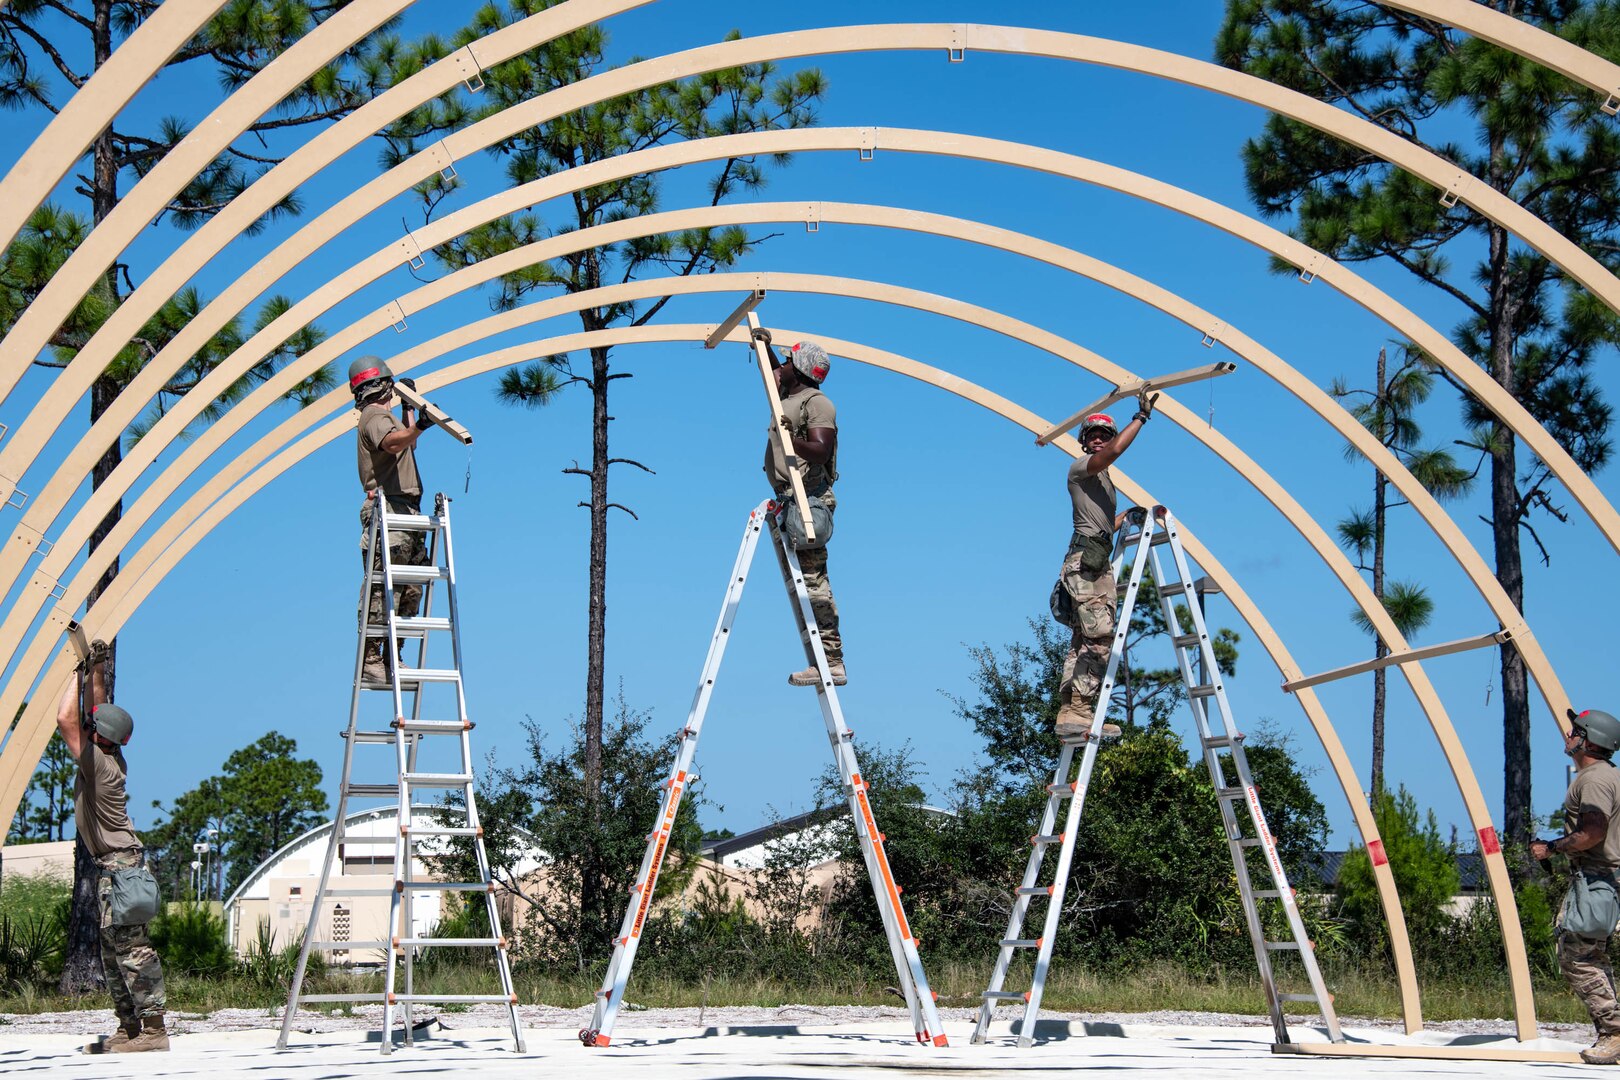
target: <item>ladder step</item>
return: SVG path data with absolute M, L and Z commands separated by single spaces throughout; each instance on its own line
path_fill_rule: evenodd
M 399 794 L 399 787 L 397 783 L 391 784 L 372 784 L 352 783 L 347 786 L 347 792 L 350 797 L 365 798 L 397 798 Z
M 451 683 L 459 682 L 461 677 L 458 669 L 422 669 L 401 667 L 398 672 L 400 683 L 442 682 Z
M 387 941 L 375 940 L 339 941 L 318 941 L 311 944 L 311 948 L 322 951 L 350 951 L 385 950 L 389 947 Z M 306 996 L 300 1000 L 309 1000 Z
M 460 720 L 442 721 L 409 719 L 395 722 L 395 728 L 407 734 L 431 734 L 458 735 L 473 728 L 475 724 L 469 720 Z
M 402 781 L 416 787 L 442 788 L 465 787 L 475 780 L 472 774 L 448 773 L 414 773 L 408 772 L 402 775 Z
M 493 892 L 493 883 L 471 882 L 407 881 L 402 882 L 404 889 L 424 891 L 464 891 Z
M 308 1003 L 350 1003 L 367 1002 L 384 1003 L 384 994 L 380 993 L 328 994 L 300 994 L 297 1000 L 300 1005 Z
M 400 617 L 395 620 L 395 636 L 403 638 L 421 638 L 432 632 L 447 632 L 452 629 L 450 620 L 446 618 L 432 617 Z M 386 625 L 368 624 L 365 631 L 367 637 L 385 637 L 389 634 Z
M 1216 692 L 1216 688 L 1214 684 L 1204 684 L 1188 688 L 1188 694 L 1190 698 L 1197 699 L 1208 698 L 1214 696 Z
M 1246 789 L 1239 787 L 1223 788 L 1216 789 L 1216 795 L 1218 799 L 1229 800 L 1244 800 L 1246 797 Z
M 391 567 L 389 571 L 395 584 L 427 583 L 449 579 L 449 572 L 447 568 L 429 565 L 404 565 Z
M 1064 784 L 1060 785 L 1054 784 L 1047 786 L 1047 790 L 1050 796 L 1054 798 L 1063 798 L 1072 797 L 1075 792 L 1075 785 L 1071 784 Z
M 420 994 L 395 994 L 392 999 L 396 1003 L 487 1003 L 516 1004 L 517 1000 L 516 995 L 492 994 L 488 995 Z
M 1202 740 L 1203 746 L 1212 749 L 1230 748 L 1243 742 L 1244 738 L 1242 734 L 1232 736 L 1212 736 Z
M 328 887 L 323 894 L 323 898 L 341 898 L 375 896 L 388 896 L 393 894 L 395 890 L 391 887 L 374 888 L 366 888 L 337 885 Z
M 434 516 L 425 515 L 397 514 L 385 512 L 383 516 L 383 526 L 385 531 L 433 531 L 440 528 L 440 519 Z
M 1198 645 L 1201 639 L 1199 634 L 1195 632 L 1189 634 L 1173 636 L 1171 639 L 1173 646 L 1180 648 L 1189 648 Z
M 1063 834 L 1047 834 L 1043 835 L 1036 835 L 1031 837 L 1031 843 L 1035 845 L 1048 845 L 1056 843 L 1060 843 L 1063 839 Z
M 1254 848 L 1263 847 L 1263 840 L 1253 837 L 1240 837 L 1238 838 L 1230 838 L 1230 842 L 1240 847 Z
M 371 844 L 392 846 L 397 842 L 397 835 L 351 835 L 337 838 L 336 842 L 342 845 L 360 845 Z
M 1001 942 L 1001 947 L 1006 948 L 1038 948 L 1041 943 L 1041 939 L 1003 939 Z
M 391 745 L 395 742 L 396 734 L 392 731 L 357 731 L 351 732 L 340 732 L 341 737 L 352 740 L 356 745 L 371 744 L 386 744 Z
M 1292 1002 L 1311 1003 L 1320 1005 L 1320 1001 L 1313 993 L 1282 993 L 1277 995 L 1279 1001 L 1286 1002 Z
M 1293 941 L 1281 942 L 1275 942 L 1269 941 L 1264 943 L 1266 949 L 1270 951 L 1275 951 L 1300 950 L 1299 944 Z
M 1256 890 L 1251 894 L 1258 899 L 1281 899 L 1281 894 L 1278 890 L 1272 889 L 1267 890 Z
M 1153 537 L 1151 542 L 1153 546 L 1160 546 L 1170 541 L 1170 532 L 1163 530 L 1159 530 Z
M 1024 992 L 1004 991 L 986 991 L 981 994 L 982 998 L 988 1000 L 1024 1000 L 1027 996 Z
M 408 836 L 418 837 L 427 836 L 463 837 L 483 836 L 483 827 L 424 826 L 426 827 L 413 827 L 406 830 Z
M 1029 887 L 1021 887 L 1016 890 L 1016 895 L 1023 896 L 1049 896 L 1053 894 L 1053 887 L 1049 886 L 1031 886 Z
M 429 946 L 506 948 L 506 940 L 501 938 L 448 938 L 418 937 L 416 938 L 400 938 L 395 941 L 395 946 Z

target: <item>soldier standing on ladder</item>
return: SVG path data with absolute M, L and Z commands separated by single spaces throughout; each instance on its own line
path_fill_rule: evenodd
M 1620 1010 L 1607 946 L 1620 914 L 1614 873 L 1620 864 L 1620 772 L 1611 759 L 1620 746 L 1620 719 L 1595 709 L 1578 714 L 1569 709 L 1570 730 L 1564 737 L 1564 751 L 1573 761 L 1577 770 L 1563 804 L 1566 834 L 1550 841 L 1536 840 L 1529 845 L 1532 857 L 1541 862 L 1554 852 L 1568 854 L 1572 880 L 1557 920 L 1557 959 L 1572 990 L 1588 1010 L 1596 1029 L 1597 1041 L 1580 1055 L 1586 1063 L 1613 1065 L 1620 1061 Z
M 1083 419 L 1079 440 L 1085 452 L 1068 468 L 1067 485 L 1073 509 L 1073 532 L 1059 579 L 1073 604 L 1076 620 L 1060 683 L 1060 706 L 1054 726 L 1059 737 L 1083 735 L 1091 730 L 1095 705 L 1106 670 L 1117 616 L 1117 587 L 1111 570 L 1113 535 L 1126 516 L 1115 511 L 1115 488 L 1107 470 L 1132 443 L 1150 416 L 1158 395 L 1144 391 L 1138 396 L 1139 410 L 1121 432 L 1110 415 L 1097 412 Z M 1120 735 L 1119 726 L 1104 722 L 1100 732 L 1107 737 Z
M 816 535 L 815 545 L 809 546 L 799 515 L 792 511 L 793 500 L 790 478 L 778 438 L 768 438 L 764 466 L 778 502 L 791 508 L 781 516 L 783 527 L 797 554 L 833 683 L 840 686 L 847 684 L 837 608 L 828 582 L 826 543 L 832 533 L 836 500 L 831 486 L 837 480 L 836 457 L 837 428 L 835 406 L 820 388 L 830 369 L 829 356 L 817 342 L 806 340 L 791 346 L 789 363 L 781 364 L 772 348 L 768 330 L 756 331 L 770 355 L 783 411 L 792 427 L 793 450 L 797 457 Z M 794 686 L 818 686 L 821 678 L 814 666 L 791 674 L 788 681 Z
M 411 405 L 403 403 L 399 420 L 390 411 L 395 396 L 394 377 L 386 362 L 375 356 L 363 356 L 349 366 L 349 384 L 359 415 L 357 428 L 359 481 L 367 496 L 360 513 L 362 528 L 360 543 L 362 563 L 366 560 L 375 494 L 380 488 L 392 514 L 420 514 L 422 489 L 413 450 L 422 432 L 434 423 L 424 415 L 418 419 Z M 428 562 L 423 532 L 392 531 L 386 536 L 393 565 L 423 565 Z M 366 642 L 362 677 L 369 682 L 387 682 L 390 677 L 382 640 L 371 636 Z M 417 615 L 422 594 L 421 586 L 412 584 L 397 589 L 397 614 L 408 618 Z M 383 586 L 375 583 L 370 592 L 368 622 L 373 625 L 387 623 L 383 610 Z

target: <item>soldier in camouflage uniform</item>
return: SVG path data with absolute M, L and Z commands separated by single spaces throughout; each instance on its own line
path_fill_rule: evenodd
M 778 501 L 788 506 L 782 520 L 796 551 L 833 682 L 844 686 L 847 680 L 837 607 L 828 582 L 826 541 L 831 535 L 836 499 L 831 486 L 838 476 L 836 465 L 837 426 L 835 406 L 820 388 L 831 367 L 826 351 L 814 341 L 802 341 L 792 346 L 788 363 L 780 363 L 770 345 L 769 331 L 756 332 L 770 353 L 784 412 L 792 428 L 792 442 L 805 492 L 809 498 L 817 536 L 816 545 L 807 546 L 793 501 L 790 477 L 774 424 L 769 427 L 764 467 Z M 789 675 L 791 686 L 817 686 L 821 680 L 815 668 L 810 667 Z
M 1620 771 L 1611 760 L 1620 746 L 1620 720 L 1596 709 L 1578 713 L 1568 710 L 1570 729 L 1564 736 L 1564 752 L 1573 760 L 1576 771 L 1564 804 L 1565 835 L 1549 840 L 1534 840 L 1529 849 L 1533 858 L 1544 861 L 1554 852 L 1568 855 L 1572 877 L 1580 874 L 1592 899 L 1615 896 L 1617 871 L 1620 867 Z M 1587 1064 L 1620 1064 L 1620 1008 L 1608 952 L 1613 920 L 1612 910 L 1598 919 L 1606 926 L 1590 938 L 1591 930 L 1582 926 L 1579 933 L 1566 923 L 1576 891 L 1573 883 L 1558 919 L 1556 951 L 1560 969 L 1593 1020 L 1598 1040 L 1580 1054 Z
M 1072 601 L 1078 621 L 1065 659 L 1060 686 L 1060 708 L 1054 724 L 1059 737 L 1079 736 L 1091 730 L 1095 707 L 1106 671 L 1117 615 L 1117 587 L 1110 568 L 1114 532 L 1123 520 L 1123 513 L 1116 514 L 1115 489 L 1107 469 L 1129 447 L 1150 416 L 1157 396 L 1144 393 L 1139 398 L 1139 411 L 1121 432 L 1108 414 L 1097 413 L 1084 418 L 1079 438 L 1084 452 L 1068 469 L 1067 484 L 1073 511 L 1073 532 L 1061 572 L 1061 580 Z M 1116 724 L 1101 724 L 1102 735 L 1115 736 L 1121 732 Z
M 100 940 L 103 969 L 119 1023 L 119 1031 L 87 1048 L 94 1052 L 168 1051 L 169 1041 L 165 1025 L 165 991 L 162 965 L 149 936 L 146 923 L 120 924 L 111 895 L 114 871 L 144 866 L 144 850 L 127 813 L 126 763 L 121 750 L 133 734 L 133 718 L 120 707 L 106 703 L 104 671 L 106 644 L 96 641 L 87 662 L 90 684 L 91 724 L 81 724 L 81 679 L 71 679 L 58 708 L 58 732 L 79 765 L 74 794 L 76 830 L 98 866 L 97 895 L 100 908 Z
M 392 414 L 394 376 L 386 363 L 373 355 L 354 360 L 349 369 L 349 381 L 359 415 L 357 423 L 359 481 L 367 497 L 360 510 L 362 529 L 360 541 L 362 563 L 366 562 L 376 491 L 381 490 L 392 514 L 419 514 L 423 490 L 413 450 L 422 432 L 433 425 L 426 417 L 416 418 L 410 405 L 403 405 L 400 420 Z M 415 530 L 391 530 L 386 537 L 393 566 L 427 564 L 425 533 Z M 381 638 L 367 638 L 363 663 L 363 679 L 375 683 L 389 683 L 388 663 Z M 422 593 L 421 585 L 409 584 L 396 588 L 396 614 L 409 618 L 418 614 Z M 368 622 L 374 625 L 385 623 L 383 587 L 378 583 L 369 593 Z

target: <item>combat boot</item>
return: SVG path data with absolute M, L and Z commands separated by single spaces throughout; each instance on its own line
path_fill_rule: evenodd
M 1070 739 L 1082 737 L 1092 730 L 1093 715 L 1073 701 L 1067 701 L 1061 706 L 1055 721 L 1055 731 L 1060 739 Z M 1104 738 L 1114 738 L 1121 735 L 1121 729 L 1117 724 L 1103 723 L 1098 726 L 1099 734 Z
M 84 1052 L 90 1054 L 100 1054 L 117 1052 L 140 1033 L 140 1022 L 132 1019 L 127 1021 L 120 1021 L 120 1027 L 110 1036 L 102 1036 L 84 1047 Z
M 141 1029 L 138 1034 L 120 1046 L 111 1048 L 112 1053 L 133 1053 L 155 1051 L 169 1051 L 170 1045 L 163 1015 L 144 1017 L 141 1022 Z
M 818 669 L 814 667 L 809 667 L 800 671 L 792 673 L 788 678 L 790 685 L 807 687 L 820 685 L 821 680 Z M 828 668 L 833 684 L 837 686 L 842 686 L 848 683 L 845 667 L 842 662 L 829 662 Z
M 380 639 L 368 638 L 366 642 L 362 670 L 362 679 L 367 682 L 380 683 L 390 683 L 391 677 Z
M 1612 1065 L 1620 1062 L 1620 1033 L 1608 1033 L 1600 1036 L 1593 1046 L 1580 1052 L 1580 1056 L 1587 1064 Z

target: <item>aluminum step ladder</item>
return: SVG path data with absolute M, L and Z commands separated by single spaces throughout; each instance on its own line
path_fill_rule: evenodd
M 608 1047 L 655 891 L 658 877 L 683 795 L 697 778 L 693 765 L 700 733 L 761 534 L 768 529 L 808 661 L 821 673 L 816 695 L 848 800 L 851 814 L 897 972 L 919 1043 L 945 1047 L 947 1043 L 906 914 L 884 850 L 884 838 L 875 821 L 866 785 L 831 678 L 797 555 L 786 541 L 778 521 L 778 506 L 769 500 L 751 511 L 669 778 L 663 783 L 664 795 L 601 988 L 597 992 L 590 1026 L 578 1033 L 585 1046 Z
M 360 589 L 357 651 L 336 816 L 290 989 L 277 1046 L 284 1050 L 300 1003 L 382 1003 L 382 1054 L 393 1051 L 392 1026 L 398 1009 L 407 1046 L 413 1043 L 414 1004 L 505 1004 L 516 1051 L 525 1051 L 508 953 L 478 813 L 468 711 L 464 691 L 449 498 L 438 493 L 431 515 L 391 513 L 380 492 L 373 503 L 365 573 Z M 414 965 L 419 948 L 487 949 L 492 953 L 499 994 L 435 994 L 416 987 Z M 386 954 L 384 989 L 379 993 L 301 993 L 311 951 L 375 951 Z M 489 937 L 449 938 L 416 933 L 414 902 L 419 891 L 482 895 L 490 929 Z M 384 940 L 321 940 L 318 935 L 326 901 L 388 895 L 388 937 Z M 385 845 L 393 847 L 393 874 L 389 887 L 365 887 L 331 881 L 333 861 L 346 845 Z M 478 867 L 477 880 L 461 882 L 433 881 L 417 876 L 423 853 L 431 857 L 447 838 L 470 838 Z M 385 800 L 397 805 L 397 827 L 392 837 L 347 833 L 350 800 Z M 357 749 L 370 745 L 393 749 L 392 780 L 364 783 L 354 781 Z M 424 533 L 426 565 L 395 565 L 391 559 L 386 535 L 400 531 Z M 363 695 L 390 694 L 392 721 L 386 730 L 365 730 L 361 725 Z M 368 639 L 380 639 L 390 675 L 386 682 L 364 679 L 363 664 Z M 396 613 L 397 591 L 406 585 L 422 588 L 418 614 L 407 618 Z M 422 806 L 442 793 L 460 793 L 461 824 L 447 824 L 443 806 Z M 369 593 L 379 583 L 383 591 L 384 624 L 369 623 Z M 422 755 L 430 740 L 448 763 L 448 771 L 428 771 Z M 434 812 L 439 819 L 429 826 L 413 825 L 413 809 Z M 441 664 L 444 639 L 448 638 L 449 667 L 429 667 L 431 657 Z M 404 652 L 414 645 L 414 666 L 406 666 Z M 442 599 L 442 614 L 433 612 Z
M 1201 749 L 1215 789 L 1267 1003 L 1278 1044 L 1290 1043 L 1282 1006 L 1289 1002 L 1312 1002 L 1321 1010 L 1331 1041 L 1342 1041 L 1337 1019 L 1262 809 L 1243 749 L 1243 737 L 1234 724 L 1173 515 L 1160 505 L 1150 515 L 1140 507 L 1127 512 L 1127 522 L 1136 532 L 1121 531 L 1111 564 L 1117 581 L 1126 551 L 1132 552 L 1108 662 L 1089 735 L 1063 741 L 1039 832 L 1031 838 L 1032 849 L 988 988 L 984 994 L 972 1042 L 985 1043 L 996 1006 L 1002 1001 L 1024 1001 L 1018 1046 L 1032 1045 L 1085 798 L 1099 741 L 1096 726 L 1105 719 L 1146 564 L 1151 558 L 1161 611 L 1170 634 L 1195 720 Z M 1279 993 L 1271 956 L 1285 950 L 1299 954 L 1311 990 L 1307 993 Z M 1007 991 L 1004 984 L 1014 955 L 1035 949 L 1034 975 L 1028 992 Z M 1280 900 L 1290 939 L 1268 942 L 1258 900 Z M 1021 937 L 1031 900 L 1044 897 L 1048 903 L 1042 935 L 1033 939 Z M 1247 851 L 1261 849 L 1273 883 L 1270 889 L 1255 889 Z M 1052 885 L 1037 885 L 1051 848 L 1059 850 Z M 1181 634 L 1175 604 L 1180 599 L 1190 611 L 1192 633 Z M 1158 548 L 1169 546 L 1177 577 L 1166 578 Z M 1244 835 L 1234 806 L 1239 800 L 1247 806 L 1252 835 Z M 1219 736 L 1210 727 L 1208 702 L 1214 699 L 1223 722 Z M 1068 803 L 1063 833 L 1053 833 L 1060 805 Z M 1083 747 L 1078 774 L 1073 774 L 1075 748 Z M 1228 761 L 1238 784 L 1228 782 L 1226 771 Z

